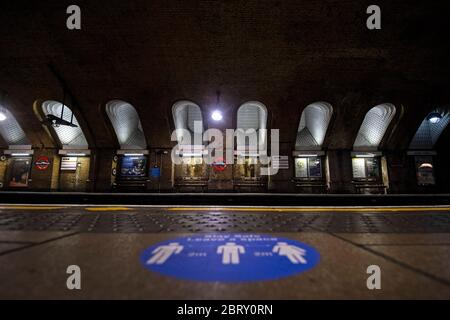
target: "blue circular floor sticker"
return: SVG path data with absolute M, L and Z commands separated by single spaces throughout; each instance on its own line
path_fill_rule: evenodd
M 143 251 L 140 258 L 143 265 L 150 270 L 162 274 L 187 280 L 233 282 L 267 280 L 271 280 L 296 274 L 312 268 L 319 262 L 320 255 L 313 247 L 294 240 L 267 235 L 251 234 L 206 234 L 181 237 L 155 244 Z

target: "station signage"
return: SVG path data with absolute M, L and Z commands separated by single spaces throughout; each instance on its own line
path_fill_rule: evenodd
M 213 169 L 217 172 L 221 172 L 225 170 L 227 166 L 223 158 L 217 158 L 212 164 Z
M 76 157 L 62 157 L 61 162 L 61 171 L 76 171 L 77 167 L 78 158 Z
M 35 164 L 36 169 L 43 171 L 47 170 L 50 164 L 50 161 L 48 157 L 46 156 L 41 156 L 36 159 Z

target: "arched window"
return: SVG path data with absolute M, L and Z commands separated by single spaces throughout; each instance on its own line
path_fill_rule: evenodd
M 381 104 L 374 107 L 368 111 L 359 130 L 357 137 L 354 143 L 354 149 L 361 149 L 376 150 L 381 142 L 395 114 L 396 110 L 394 105 L 386 103 L 387 104 Z
M 112 100 L 106 104 L 106 112 L 111 122 L 117 137 L 121 149 L 146 149 L 147 145 L 142 126 L 137 112 L 133 106 L 125 101 L 117 100 Z
M 196 145 L 195 141 L 199 142 L 196 144 L 202 144 L 203 123 L 202 114 L 200 107 L 196 104 L 190 101 L 179 101 L 173 105 L 172 110 L 173 118 L 175 126 L 175 129 L 177 129 L 177 139 L 180 144 L 187 145 Z
M 450 114 L 449 110 L 442 109 L 440 110 L 435 110 L 429 114 L 425 118 L 422 122 L 415 134 L 410 144 L 409 149 L 412 150 L 431 150 L 450 121 Z
M 259 102 L 247 102 L 240 106 L 237 112 L 237 130 L 241 129 L 245 131 L 253 129 L 258 132 L 257 136 L 258 140 L 257 143 L 262 146 L 265 142 L 265 138 L 266 136 L 264 132 L 258 130 L 264 129 L 263 130 L 267 129 L 267 109 L 265 105 Z M 238 149 L 240 145 L 238 138 Z
M 333 110 L 332 106 L 325 102 L 317 102 L 307 106 L 302 113 L 298 129 L 296 142 L 295 146 L 296 150 L 320 150 L 324 141 L 327 130 L 332 116 Z
M 30 145 L 30 143 L 25 134 L 25 133 L 21 127 L 18 122 L 9 110 L 1 106 L 0 107 L 0 134 L 8 146 L 26 146 Z
M 52 127 L 63 149 L 88 149 L 88 144 L 84 134 L 75 116 L 70 108 L 57 101 L 49 100 L 42 103 L 42 110 L 47 119 L 52 123 Z M 61 118 L 64 122 L 60 121 Z

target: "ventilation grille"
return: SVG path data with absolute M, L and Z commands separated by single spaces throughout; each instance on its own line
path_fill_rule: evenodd
M 141 123 L 138 115 L 134 107 L 130 104 L 120 100 L 112 100 L 106 106 L 106 111 L 114 129 L 121 149 L 146 149 L 146 142 Z
M 74 127 L 66 126 L 62 125 L 58 127 L 52 127 L 56 134 L 59 140 L 60 144 L 64 147 L 84 149 L 88 149 L 88 144 L 84 134 L 83 133 L 76 118 L 69 107 L 65 106 L 63 111 L 63 104 L 59 102 L 55 101 L 45 101 L 42 105 L 43 112 L 46 116 L 50 114 L 69 122 L 71 121 L 78 127 Z
M 367 148 L 372 149 L 377 149 L 383 138 L 387 129 L 395 114 L 396 110 L 394 105 L 390 104 L 383 104 L 374 107 L 368 111 L 365 117 L 361 126 L 354 144 L 354 148 L 356 149 L 360 148 L 361 149 Z
M 4 108 L 0 107 L 0 112 L 3 113 L 6 119 L 0 122 L 0 133 L 4 140 L 8 146 L 15 145 L 29 145 L 30 143 L 25 134 L 25 133 L 15 118 L 10 111 Z
M 324 141 L 325 137 L 331 118 L 333 110 L 330 104 L 323 102 L 317 102 L 306 107 L 302 113 L 297 135 L 296 144 L 296 149 L 300 150 L 304 148 L 310 149 L 315 148 L 320 149 Z
M 432 123 L 427 120 L 428 116 L 423 120 L 411 142 L 409 148 L 415 150 L 427 150 L 432 149 L 442 133 L 450 121 L 450 113 L 447 111 L 440 112 L 438 110 L 433 112 L 438 112 L 442 115 L 441 120 L 437 123 Z

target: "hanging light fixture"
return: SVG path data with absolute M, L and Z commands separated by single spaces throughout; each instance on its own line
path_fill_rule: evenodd
M 442 118 L 442 115 L 438 112 L 431 112 L 427 117 L 427 119 L 430 123 L 435 124 L 439 123 Z
M 215 121 L 221 121 L 223 118 L 222 112 L 220 110 L 216 109 L 211 114 L 211 118 Z M 217 106 L 220 106 L 219 102 L 220 98 L 220 91 L 217 91 Z

